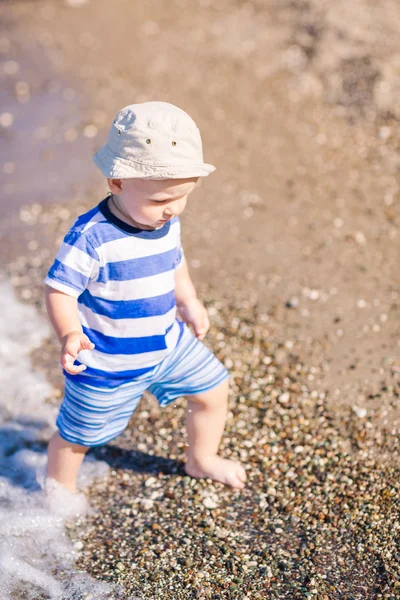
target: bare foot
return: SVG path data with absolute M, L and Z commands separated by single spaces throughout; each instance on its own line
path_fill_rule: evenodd
M 83 516 L 88 512 L 88 502 L 84 493 L 72 492 L 55 480 L 50 478 L 46 478 L 43 488 L 45 495 L 47 506 L 51 513 L 66 518 L 70 518 L 78 515 Z
M 185 472 L 192 477 L 197 478 L 210 478 L 214 480 L 238 489 L 243 489 L 246 478 L 246 474 L 244 469 L 240 463 L 222 458 L 217 455 L 214 455 L 200 462 L 201 463 L 188 460 L 185 466 Z

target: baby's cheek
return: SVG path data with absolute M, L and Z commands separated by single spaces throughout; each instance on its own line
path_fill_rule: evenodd
M 156 219 L 154 219 L 155 213 L 154 209 L 145 207 L 141 208 L 143 209 L 138 210 L 138 212 L 136 220 L 140 222 L 144 220 L 150 220 L 152 221 Z

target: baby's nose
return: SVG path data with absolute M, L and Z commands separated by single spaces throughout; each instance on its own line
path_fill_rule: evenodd
M 165 207 L 164 214 L 167 217 L 171 217 L 178 216 L 184 209 L 186 205 L 187 197 L 185 196 L 174 202 Z
M 171 206 L 166 207 L 164 211 L 164 215 L 167 217 L 172 217 L 176 216 L 180 214 L 182 208 L 181 205 L 177 205 L 179 204 Z

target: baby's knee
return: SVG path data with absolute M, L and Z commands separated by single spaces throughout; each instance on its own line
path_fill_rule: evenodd
M 215 387 L 209 390 L 192 395 L 186 397 L 188 401 L 192 401 L 198 404 L 209 406 L 214 406 L 218 404 L 225 404 L 228 396 L 229 388 L 229 381 L 230 380 L 226 379 Z

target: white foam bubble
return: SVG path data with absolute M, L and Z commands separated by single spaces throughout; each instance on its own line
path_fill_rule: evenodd
M 40 318 L 33 307 L 22 304 L 15 298 L 11 285 L 0 275 L 0 329 L 2 333 L 0 344 L 0 448 L 0 587 L 2 600 L 9 600 L 47 598 L 51 600 L 69 600 L 81 598 L 97 600 L 115 598 L 116 588 L 108 584 L 99 582 L 83 572 L 78 572 L 73 565 L 79 553 L 66 535 L 65 522 L 85 515 L 89 507 L 84 494 L 72 494 L 54 482 L 45 482 L 45 472 L 47 460 L 47 443 L 55 429 L 56 407 L 45 401 L 52 393 L 51 387 L 42 374 L 33 370 L 30 358 L 31 351 L 51 332 L 45 320 Z M 109 465 L 86 456 L 80 476 L 80 485 L 87 485 L 94 477 L 105 476 Z

